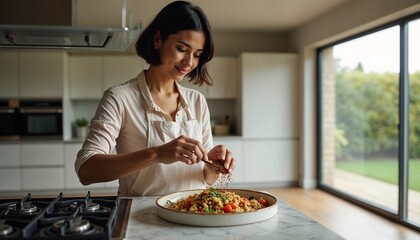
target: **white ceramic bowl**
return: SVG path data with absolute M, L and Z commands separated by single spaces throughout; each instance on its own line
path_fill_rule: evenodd
M 267 193 L 258 191 L 239 189 L 227 189 L 242 197 L 248 198 L 252 196 L 258 199 L 262 197 L 267 200 L 268 207 L 251 212 L 220 214 L 196 213 L 184 212 L 170 209 L 166 207 L 168 201 L 175 202 L 181 198 L 185 198 L 196 193 L 200 193 L 204 190 L 193 190 L 183 191 L 163 196 L 156 200 L 157 210 L 158 216 L 168 221 L 181 224 L 197 226 L 228 226 L 248 224 L 263 221 L 273 217 L 277 214 L 278 207 L 277 206 L 277 198 Z

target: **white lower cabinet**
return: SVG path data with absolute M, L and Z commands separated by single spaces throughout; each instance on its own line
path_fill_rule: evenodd
M 113 180 L 115 181 L 112 181 L 104 183 L 105 188 L 118 188 L 119 186 L 119 181 L 117 180 Z
M 21 169 L 19 168 L 2 168 L 4 169 L 0 169 L 0 191 L 17 191 L 21 190 L 22 186 L 22 176 Z
M 64 158 L 65 162 L 65 189 L 82 189 L 91 190 L 105 188 L 118 188 L 119 185 L 118 180 L 111 181 L 111 182 L 91 184 L 87 186 L 82 185 L 79 180 L 77 174 L 76 174 L 74 165 L 78 151 L 82 148 L 82 143 L 67 143 L 64 148 L 65 156 Z
M 298 145 L 298 140 L 264 139 L 254 139 L 215 137 L 214 140 L 214 145 L 223 144 L 231 151 L 236 161 L 236 167 L 233 173 L 234 179 L 232 184 L 242 184 L 249 185 L 269 183 L 270 184 L 291 184 L 297 181 L 298 177 L 297 174 L 298 153 L 297 149 Z
M 244 162 L 243 178 L 245 183 L 275 183 L 279 182 L 286 183 L 290 183 L 297 180 L 297 147 L 298 141 L 288 140 L 244 140 L 243 146 Z
M 63 166 L 64 164 L 63 155 L 64 157 L 63 148 L 63 143 L 22 143 L 21 146 L 21 154 L 22 166 Z
M 0 167 L 20 167 L 21 163 L 20 145 L 18 144 L 2 144 L 4 145 L 0 145 Z
M 93 189 L 104 188 L 104 183 L 90 184 L 92 185 L 85 186 L 81 184 L 75 171 L 75 167 L 74 166 L 76 158 L 78 152 L 81 148 L 82 147 L 82 143 L 68 143 L 66 144 L 65 145 L 64 151 L 65 153 L 64 157 L 65 163 L 65 188 L 68 189 L 86 189 L 88 190 Z
M 20 160 L 20 144 L 16 143 L 7 144 L 1 144 L 0 147 L 0 191 L 18 191 L 22 189 L 22 172 L 20 168 L 21 165 Z
M 63 158 L 64 154 L 63 149 L 63 143 L 59 142 L 45 142 L 41 143 L 20 143 L 20 149 L 22 181 L 22 190 L 55 190 L 57 189 L 62 190 L 64 187 L 64 163 Z
M 64 187 L 64 167 L 54 167 L 48 168 L 44 167 L 40 168 L 22 168 L 22 186 L 23 190 L 50 190 L 57 189 L 62 190 Z

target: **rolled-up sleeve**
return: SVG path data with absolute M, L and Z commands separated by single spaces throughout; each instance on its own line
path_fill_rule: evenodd
M 200 100 L 201 116 L 202 134 L 203 141 L 202 143 L 204 148 L 208 151 L 210 151 L 213 147 L 213 139 L 211 129 L 211 124 L 210 115 L 208 107 L 207 102 L 204 96 L 200 96 Z
M 111 89 L 106 90 L 99 104 L 94 117 L 90 122 L 89 131 L 81 149 L 78 153 L 75 163 L 75 170 L 78 176 L 80 167 L 92 156 L 98 154 L 111 154 L 116 144 L 116 140 L 120 131 L 124 116 L 123 103 Z

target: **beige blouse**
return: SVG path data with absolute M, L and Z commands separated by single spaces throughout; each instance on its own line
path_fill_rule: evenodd
M 91 121 L 89 134 L 84 142 L 82 149 L 78 152 L 75 164 L 75 170 L 78 175 L 80 167 L 92 156 L 96 154 L 111 154 L 114 148 L 117 153 L 127 153 L 147 148 L 148 138 L 148 121 L 145 108 L 149 109 L 149 121 L 172 121 L 171 117 L 161 110 L 159 106 L 154 103 L 146 83 L 144 70 L 137 77 L 122 84 L 108 89 L 104 94 L 99 104 L 94 117 Z M 179 162 L 171 165 L 155 164 L 132 175 L 119 179 L 119 191 L 122 196 L 145 195 L 160 195 L 182 190 L 202 188 L 206 187 L 203 170 L 204 163 L 188 165 Z M 198 91 L 177 85 L 180 95 L 180 101 L 175 121 L 181 123 L 187 121 L 187 109 L 197 121 L 202 130 L 202 139 L 198 139 L 208 152 L 213 146 L 209 111 L 205 97 Z

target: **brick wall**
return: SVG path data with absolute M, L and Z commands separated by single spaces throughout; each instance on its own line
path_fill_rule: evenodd
M 335 94 L 335 64 L 333 56 L 333 51 L 332 47 L 327 49 L 323 50 L 322 57 L 322 132 L 322 146 L 323 144 L 322 153 L 322 180 L 325 185 L 333 186 L 333 177 L 335 165 L 336 156 L 335 147 L 335 103 L 336 99 Z

